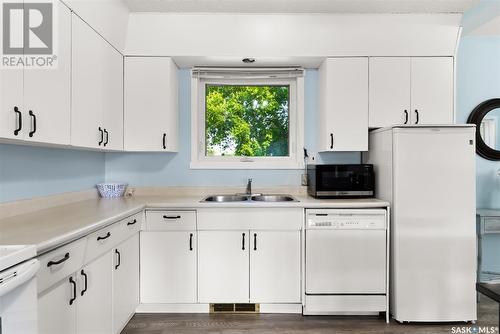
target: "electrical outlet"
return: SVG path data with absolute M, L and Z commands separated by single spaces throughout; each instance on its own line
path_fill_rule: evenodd
M 303 186 L 307 186 L 308 184 L 308 179 L 307 174 L 301 174 L 301 185 Z

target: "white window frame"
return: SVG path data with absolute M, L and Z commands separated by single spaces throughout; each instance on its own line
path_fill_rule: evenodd
M 303 157 L 301 153 L 304 145 L 304 79 L 302 76 L 289 78 L 262 78 L 258 79 L 238 78 L 224 79 L 200 78 L 193 76 L 191 83 L 191 158 L 190 169 L 300 169 L 304 168 L 304 164 Z M 205 155 L 206 146 L 205 143 L 206 138 L 205 119 L 205 88 L 207 84 L 214 85 L 220 84 L 239 85 L 286 85 L 290 86 L 289 117 L 289 156 L 285 157 L 232 157 L 224 156 L 210 157 Z

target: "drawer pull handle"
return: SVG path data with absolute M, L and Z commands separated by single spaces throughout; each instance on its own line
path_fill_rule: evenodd
M 74 285 L 73 286 L 73 297 L 70 299 L 69 304 L 70 305 L 72 305 L 74 301 L 75 301 L 77 297 L 76 292 L 76 283 L 74 279 L 72 278 L 74 277 L 70 277 L 69 280 L 70 284 Z
M 176 216 L 171 216 L 163 215 L 163 218 L 166 219 L 173 220 L 182 218 L 181 217 L 180 215 Z
M 137 221 L 135 218 L 132 222 L 128 222 L 127 225 L 128 226 L 133 225 L 137 223 Z
M 121 253 L 117 250 L 119 249 L 115 249 L 115 253 L 117 256 L 117 264 L 115 265 L 115 269 L 116 271 L 121 264 Z
M 189 249 L 191 251 L 193 251 L 193 233 L 190 233 Z
M 83 268 L 81 271 L 81 275 L 83 276 L 85 280 L 84 281 L 84 288 L 81 292 L 81 296 L 84 296 L 85 292 L 87 292 L 88 286 L 88 275 L 84 272 Z
M 66 261 L 70 258 L 70 254 L 68 253 L 66 253 L 64 257 L 62 259 L 55 261 L 50 261 L 47 263 L 47 267 L 50 267 L 54 265 L 58 265 Z
M 98 238 L 97 236 L 97 241 L 104 240 L 110 237 L 111 235 L 110 231 L 109 233 L 108 231 L 107 234 L 103 237 L 99 236 Z

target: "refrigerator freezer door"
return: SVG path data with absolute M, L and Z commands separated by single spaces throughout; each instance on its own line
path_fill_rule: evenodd
M 394 130 L 393 146 L 394 150 L 393 170 L 394 174 L 393 230 L 394 244 L 393 290 L 395 301 L 392 312 L 397 321 L 468 321 L 477 319 L 475 294 L 476 267 L 475 212 L 475 161 L 474 128 L 400 128 Z

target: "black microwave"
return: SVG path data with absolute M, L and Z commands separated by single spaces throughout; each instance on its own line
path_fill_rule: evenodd
M 375 185 L 373 165 L 369 164 L 327 164 L 323 165 L 308 165 L 308 195 L 318 198 L 365 198 L 374 197 L 375 191 Z

